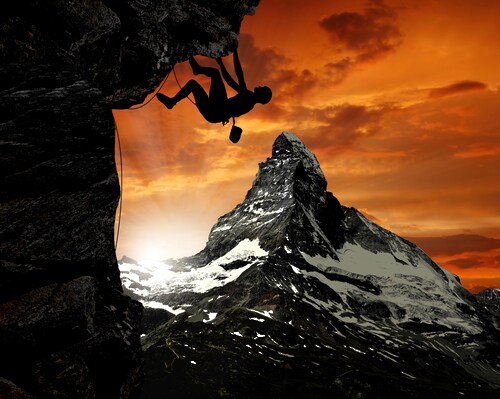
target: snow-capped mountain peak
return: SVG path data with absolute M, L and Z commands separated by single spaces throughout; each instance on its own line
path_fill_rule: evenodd
M 304 245 L 313 246 L 315 253 L 334 255 L 332 250 L 341 244 L 342 238 L 338 229 L 343 219 L 343 212 L 339 203 L 331 193 L 326 192 L 326 180 L 317 160 L 313 153 L 292 133 L 284 132 L 275 140 L 271 157 L 261 164 L 255 180 L 244 201 L 233 210 L 220 218 L 211 230 L 208 242 L 203 254 L 208 261 L 219 257 L 244 239 L 258 239 L 264 249 L 273 252 L 285 247 L 299 249 Z
M 370 221 L 354 208 L 343 207 L 333 195 L 326 191 L 326 181 L 316 158 L 294 134 L 284 132 L 275 140 L 271 157 L 261 164 L 255 180 L 244 201 L 218 220 L 212 229 L 205 249 L 195 256 L 156 266 L 157 271 L 141 269 L 141 265 L 129 259 L 121 263 L 123 285 L 147 305 L 166 309 L 178 315 L 146 337 L 146 358 L 159 370 L 165 368 L 165 339 L 174 357 L 188 359 L 195 366 L 191 371 L 205 392 L 221 395 L 220 378 L 225 379 L 224 387 L 230 397 L 249 398 L 269 397 L 278 379 L 283 385 L 296 380 L 306 391 L 292 392 L 299 397 L 357 397 L 400 397 L 405 395 L 434 398 L 479 397 L 495 397 L 500 387 L 500 311 L 500 293 L 494 290 L 476 298 L 466 291 L 453 275 L 439 266 L 417 246 Z M 162 389 L 173 389 L 179 381 L 165 377 L 169 381 Z M 214 370 L 212 365 L 220 362 L 232 367 Z M 275 377 L 273 381 L 266 380 L 266 372 Z M 281 391 L 270 396 L 285 397 Z M 153 392 L 155 384 L 145 387 Z
M 295 134 L 288 132 L 282 132 L 282 134 L 278 136 L 273 145 L 272 152 L 272 158 L 277 159 L 294 159 L 301 163 L 306 171 L 311 175 L 317 175 L 320 179 L 324 180 L 326 185 L 326 180 L 316 157 Z

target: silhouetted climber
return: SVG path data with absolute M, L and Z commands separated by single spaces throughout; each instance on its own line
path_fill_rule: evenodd
M 202 115 L 208 122 L 215 123 L 221 122 L 225 125 L 232 117 L 233 123 L 230 135 L 230 140 L 235 143 L 239 141 L 242 131 L 242 129 L 234 125 L 235 118 L 245 114 L 252 110 L 257 103 L 266 104 L 271 100 L 272 92 L 270 88 L 266 86 L 258 86 L 252 91 L 247 89 L 242 68 L 237 51 L 233 53 L 234 68 L 238 81 L 237 83 L 228 72 L 221 58 L 216 59 L 220 69 L 200 66 L 193 57 L 189 58 L 189 63 L 192 69 L 194 75 L 202 74 L 211 78 L 210 90 L 208 96 L 203 88 L 197 81 L 193 80 L 188 81 L 179 91 L 176 95 L 172 98 L 160 93 L 157 94 L 158 100 L 164 104 L 168 109 L 172 109 L 178 102 L 187 97 L 192 93 L 195 99 L 195 104 Z M 225 86 L 222 77 L 223 77 L 227 84 L 237 92 L 235 96 L 228 98 Z

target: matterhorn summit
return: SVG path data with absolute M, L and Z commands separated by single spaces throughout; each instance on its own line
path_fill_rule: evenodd
M 262 247 L 272 253 L 276 253 L 282 250 L 298 252 L 305 249 L 316 254 L 335 256 L 335 247 L 342 245 L 341 226 L 344 217 L 340 203 L 326 189 L 327 183 L 316 157 L 294 134 L 284 132 L 276 140 L 273 146 L 272 155 L 266 162 L 260 164 L 256 178 L 244 201 L 233 210 L 220 218 L 211 231 L 207 245 L 203 252 L 208 259 L 219 256 L 245 238 L 258 239 Z
M 271 157 L 259 165 L 257 176 L 244 201 L 218 220 L 211 230 L 206 247 L 195 256 L 153 264 L 143 264 L 127 259 L 120 262 L 124 289 L 145 304 L 148 329 L 143 342 L 146 359 L 146 381 L 143 398 L 157 398 L 159 394 L 180 397 L 285 398 L 379 398 L 406 397 L 421 398 L 498 398 L 500 386 L 500 337 L 498 329 L 498 295 L 489 294 L 478 299 L 463 288 L 456 277 L 438 265 L 417 246 L 370 221 L 355 209 L 345 207 L 328 191 L 326 179 L 314 154 L 292 133 L 283 132 L 274 142 Z

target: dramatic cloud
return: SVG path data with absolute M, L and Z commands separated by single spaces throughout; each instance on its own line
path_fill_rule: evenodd
M 466 92 L 487 90 L 487 85 L 481 82 L 475 81 L 469 81 L 467 80 L 454 83 L 443 87 L 433 88 L 429 90 L 429 98 L 438 98 L 442 97 L 455 95 L 460 94 Z
M 493 238 L 479 235 L 469 234 L 458 235 L 438 237 L 413 237 L 408 239 L 421 247 L 425 251 L 441 266 L 453 273 L 459 275 L 462 283 L 471 292 L 476 293 L 488 287 L 498 287 L 500 280 L 500 240 Z
M 439 237 L 405 237 L 433 256 L 446 255 L 455 255 L 470 252 L 482 252 L 500 248 L 500 239 L 491 238 L 479 235 L 467 234 L 460 235 L 456 235 Z
M 389 113 L 395 111 L 397 107 L 390 105 L 382 105 L 370 107 L 363 105 L 358 105 L 346 103 L 340 105 L 327 107 L 315 110 L 311 114 L 311 118 L 321 123 L 321 126 L 315 129 L 311 129 L 311 138 L 307 143 L 313 147 L 325 151 L 329 146 L 337 149 L 344 149 L 351 148 L 362 139 L 366 139 L 375 135 L 381 130 L 381 122 L 384 116 Z
M 381 1 L 371 0 L 367 5 L 363 13 L 351 12 L 336 13 L 321 19 L 320 25 L 329 35 L 337 53 L 345 53 L 349 54 L 340 59 L 326 64 L 326 68 L 334 73 L 336 83 L 340 83 L 356 65 L 362 64 L 374 61 L 384 57 L 395 50 L 402 43 L 402 36 L 397 24 L 397 20 L 395 12 Z
M 266 85 L 278 86 L 283 82 L 287 82 L 293 74 L 284 67 L 290 64 L 290 60 L 274 48 L 270 47 L 264 48 L 260 48 L 255 45 L 255 40 L 253 36 L 249 34 L 241 34 L 240 39 L 239 54 L 244 68 L 245 78 L 249 86 Z M 231 56 L 225 59 L 227 65 L 232 58 Z
M 484 265 L 484 264 L 483 260 L 479 258 L 469 257 L 465 257 L 463 258 L 458 258 L 452 259 L 447 262 L 447 265 L 455 266 L 456 267 L 462 269 L 474 268 L 480 266 Z
M 398 43 L 401 36 L 399 30 L 395 24 L 395 16 L 392 10 L 380 3 L 376 4 L 372 2 L 373 6 L 367 8 L 363 14 L 352 12 L 345 12 L 332 15 L 321 20 L 320 25 L 331 34 L 334 42 L 339 41 L 348 49 L 359 51 L 363 54 L 374 54 L 383 53 L 392 50 Z
M 351 70 L 353 68 L 354 62 L 351 58 L 346 57 L 338 61 L 325 64 L 325 69 L 327 73 L 333 75 L 333 84 L 338 84 L 342 82 L 346 78 L 348 74 Z
M 455 153 L 454 156 L 455 158 L 460 159 L 477 158 L 481 157 L 498 156 L 500 153 L 500 145 L 493 143 L 489 144 L 485 143 L 481 143 L 479 144 L 471 144 L 467 148 Z
M 500 264 L 500 252 L 497 248 L 493 250 L 484 252 L 479 252 L 467 253 L 462 256 L 449 258 L 445 257 L 436 258 L 442 266 L 449 270 L 469 278 L 472 277 L 477 277 L 478 272 L 480 275 L 484 273 L 499 277 L 500 277 L 500 272 L 499 268 Z
M 461 278 L 461 282 L 471 293 L 476 294 L 486 289 L 494 287 L 500 287 L 500 278 Z
M 315 87 L 317 83 L 317 77 L 313 75 L 311 71 L 307 69 L 300 69 L 288 67 L 294 62 L 273 48 L 260 48 L 255 45 L 255 40 L 253 36 L 248 34 L 242 34 L 240 37 L 240 55 L 245 71 L 245 78 L 250 87 L 261 85 L 268 85 L 273 91 L 273 101 L 279 100 L 280 96 L 291 97 L 298 99 Z

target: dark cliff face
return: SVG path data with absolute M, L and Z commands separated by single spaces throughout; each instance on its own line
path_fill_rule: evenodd
M 122 295 L 113 242 L 115 211 L 120 195 L 114 155 L 114 124 L 111 108 L 124 108 L 142 101 L 161 81 L 174 64 L 195 54 L 224 55 L 236 48 L 240 23 L 245 15 L 253 13 L 257 0 L 184 1 L 88 0 L 73 2 L 59 0 L 39 1 L 32 0 L 1 4 L 0 9 L 0 174 L 0 391 L 0 396 L 25 391 L 37 397 L 129 397 L 138 391 L 141 383 L 139 333 L 141 305 Z
M 260 0 L 217 0 L 208 2 L 201 0 L 152 1 L 126 0 L 84 0 L 70 4 L 63 0 L 38 1 L 32 0 L 2 6 L 2 36 L 0 40 L 0 60 L 2 64 L 13 62 L 58 64 L 69 68 L 83 79 L 90 81 L 101 91 L 105 101 L 112 108 L 125 108 L 140 101 L 158 85 L 166 74 L 176 63 L 196 54 L 215 56 L 225 55 L 237 46 L 239 29 L 243 17 L 254 12 Z

